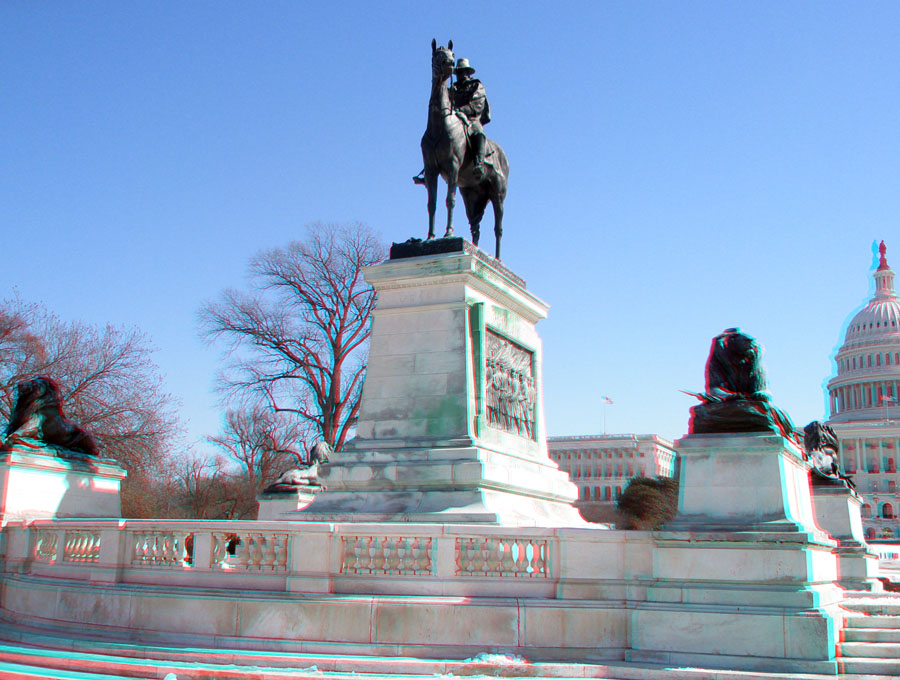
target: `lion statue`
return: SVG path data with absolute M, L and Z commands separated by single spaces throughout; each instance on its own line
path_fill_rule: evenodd
M 17 386 L 17 398 L 5 431 L 1 449 L 6 450 L 17 444 L 30 448 L 38 448 L 42 445 L 49 445 L 73 452 L 94 456 L 98 456 L 98 447 L 92 435 L 65 417 L 60 404 L 59 388 L 55 381 L 47 377 L 39 377 L 32 380 L 20 382 Z
M 799 438 L 789 417 L 771 403 L 771 396 L 766 390 L 766 380 L 761 361 L 762 348 L 754 338 L 737 328 L 729 328 L 713 339 L 705 371 L 706 390 L 703 394 L 687 393 L 698 398 L 703 403 L 692 408 L 689 433 L 696 434 L 773 432 L 781 435 L 799 446 Z
M 811 473 L 811 478 L 814 484 L 837 484 L 844 483 L 851 488 L 855 488 L 851 478 L 841 472 L 838 455 L 839 447 L 838 439 L 833 429 L 828 425 L 819 421 L 812 421 L 804 429 L 804 449 L 812 466 Z
M 768 401 L 771 397 L 766 391 L 766 379 L 761 363 L 762 348 L 755 339 L 736 328 L 729 328 L 713 339 L 705 373 L 706 395 L 710 401 L 722 401 L 740 398 Z
M 309 450 L 308 459 L 308 464 L 303 467 L 289 470 L 285 472 L 272 484 L 263 490 L 264 494 L 279 493 L 288 493 L 294 491 L 299 487 L 323 487 L 318 478 L 319 463 L 327 463 L 333 451 L 328 443 L 324 441 L 320 441 Z

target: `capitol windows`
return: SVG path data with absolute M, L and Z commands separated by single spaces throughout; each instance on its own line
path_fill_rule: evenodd
M 883 503 L 881 515 L 883 519 L 894 519 L 893 506 L 889 503 Z
M 611 492 L 611 487 L 605 487 L 604 494 L 604 500 L 609 501 L 611 500 L 612 490 Z
M 867 539 L 874 539 L 876 536 L 876 532 L 874 528 L 872 527 L 868 527 L 865 532 L 865 535 Z
M 861 507 L 861 514 L 862 518 L 870 518 L 872 513 L 871 507 L 868 503 L 864 503 Z
M 893 493 L 897 492 L 896 491 L 896 485 L 895 481 L 889 479 L 888 484 L 888 492 Z

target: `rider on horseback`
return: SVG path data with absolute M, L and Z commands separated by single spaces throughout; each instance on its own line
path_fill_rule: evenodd
M 471 77 L 475 72 L 467 59 L 460 57 L 454 70 L 458 80 L 449 88 L 449 95 L 453 111 L 464 124 L 468 142 L 474 152 L 473 174 L 476 179 L 480 179 L 484 174 L 484 163 L 486 147 L 486 138 L 483 125 L 490 122 L 490 106 L 481 81 Z M 425 184 L 424 170 L 418 175 L 412 178 L 416 184 Z
M 473 174 L 477 180 L 483 175 L 486 140 L 483 125 L 490 122 L 490 110 L 484 87 L 480 81 L 471 77 L 475 73 L 475 69 L 471 67 L 467 59 L 460 57 L 454 70 L 457 77 L 456 83 L 449 90 L 450 99 L 455 113 L 466 125 L 467 137 L 474 153 Z

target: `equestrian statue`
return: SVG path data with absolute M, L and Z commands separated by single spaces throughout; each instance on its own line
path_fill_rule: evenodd
M 492 204 L 494 215 L 495 257 L 500 260 L 500 243 L 502 232 L 503 204 L 507 190 L 509 168 L 505 153 L 499 145 L 485 137 L 483 128 L 490 120 L 489 104 L 482 83 L 471 76 L 476 72 L 466 59 L 459 59 L 454 68 L 453 42 L 449 41 L 447 47 L 439 46 L 432 40 L 432 83 L 427 126 L 421 141 L 424 169 L 413 181 L 425 185 L 428 193 L 429 239 L 435 238 L 435 219 L 438 175 L 447 182 L 447 225 L 444 238 L 453 236 L 452 220 L 457 186 L 462 195 L 474 245 L 478 246 L 480 226 L 488 201 Z M 448 88 L 448 81 L 453 73 L 458 77 L 456 83 Z

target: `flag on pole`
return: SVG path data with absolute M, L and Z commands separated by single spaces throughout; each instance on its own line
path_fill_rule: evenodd
M 600 398 L 602 402 L 602 403 L 611 405 L 615 403 L 612 400 L 606 396 L 601 395 Z

